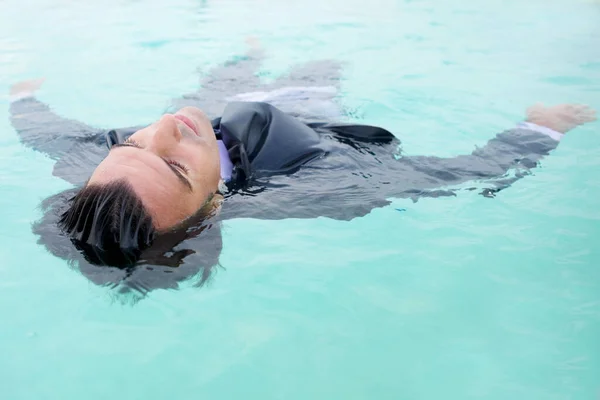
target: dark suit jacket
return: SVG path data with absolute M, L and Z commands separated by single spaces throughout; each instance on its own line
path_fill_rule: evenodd
M 326 217 L 343 220 L 366 215 L 374 208 L 387 205 L 391 197 L 417 199 L 422 196 L 433 197 L 455 195 L 454 186 L 472 181 L 483 187 L 483 194 L 492 195 L 530 172 L 544 156 L 557 147 L 558 142 L 546 135 L 532 130 L 516 128 L 501 133 L 470 154 L 447 158 L 431 156 L 409 156 L 400 154 L 400 140 L 383 128 L 364 125 L 299 120 L 266 103 L 234 102 L 226 106 L 222 116 L 212 121 L 215 132 L 225 143 L 234 166 L 233 180 L 222 213 L 224 219 L 242 217 L 266 219 Z M 111 145 L 122 142 L 138 128 L 99 130 L 78 122 L 61 118 L 50 111 L 45 104 L 31 98 L 12 103 L 11 109 L 12 121 L 23 143 L 56 159 L 53 174 L 78 186 L 83 184 L 96 166 L 106 155 Z
M 326 217 L 341 220 L 348 220 L 368 214 L 373 208 L 387 206 L 390 198 L 417 198 L 454 195 L 456 185 L 471 182 L 489 197 L 527 174 L 540 160 L 558 145 L 558 141 L 536 131 L 517 128 L 498 134 L 485 145 L 469 154 L 448 158 L 429 156 L 409 156 L 401 154 L 399 140 L 385 129 L 370 126 L 335 123 L 315 115 L 298 115 L 292 109 L 283 111 L 266 103 L 217 102 L 210 103 L 214 131 L 226 144 L 235 169 L 219 218 L 223 220 L 241 217 L 267 219 Z M 58 116 L 45 104 L 32 97 L 13 102 L 10 108 L 11 120 L 23 144 L 47 155 L 56 161 L 53 174 L 73 184 L 74 189 L 49 197 L 41 204 L 45 215 L 32 226 L 41 243 L 53 254 L 67 260 L 93 282 L 143 294 L 155 288 L 177 288 L 178 282 L 199 275 L 198 285 L 206 282 L 218 260 L 222 244 L 218 220 L 207 221 L 182 238 L 177 250 L 171 251 L 174 245 L 157 251 L 136 268 L 123 269 L 92 266 L 86 262 L 69 241 L 57 230 L 56 222 L 72 194 L 82 186 L 113 144 L 125 140 L 137 127 L 111 130 L 93 128 L 83 123 Z M 318 76 L 312 80 L 319 85 L 337 85 L 338 66 L 331 62 L 312 65 L 309 72 L 300 68 L 277 85 L 300 85 L 309 73 Z M 251 76 L 256 60 L 249 56 L 247 63 L 229 64 L 223 70 L 249 84 L 237 91 L 257 88 L 259 83 Z M 204 109 L 211 97 L 205 93 L 185 96 L 183 105 L 197 105 Z M 208 80 L 202 86 L 219 94 L 218 81 Z M 305 99 L 302 110 L 314 109 L 311 99 Z

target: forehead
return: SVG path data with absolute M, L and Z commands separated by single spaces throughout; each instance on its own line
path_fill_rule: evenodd
M 133 186 L 135 190 L 142 189 L 144 193 L 148 193 L 166 191 L 170 193 L 176 193 L 183 192 L 182 184 L 167 165 L 160 157 L 148 152 L 133 148 L 124 147 L 111 150 L 107 157 L 101 162 L 94 172 L 90 179 L 90 183 L 104 183 L 119 179 L 125 179 Z

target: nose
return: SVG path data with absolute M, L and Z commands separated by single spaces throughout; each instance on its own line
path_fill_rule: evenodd
M 178 127 L 174 116 L 170 114 L 164 114 L 157 123 L 155 132 L 151 139 L 150 150 L 160 156 L 164 156 L 171 149 L 179 143 L 182 137 L 181 132 Z

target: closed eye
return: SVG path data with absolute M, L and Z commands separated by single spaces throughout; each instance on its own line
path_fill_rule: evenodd
M 167 159 L 160 157 L 168 166 L 180 181 L 191 192 L 193 192 L 193 188 L 189 180 L 185 175 L 187 175 L 189 171 L 188 168 L 176 161 Z M 128 139 L 121 144 L 116 144 L 111 147 L 111 150 L 116 148 L 131 147 L 139 149 L 144 149 L 141 145 L 133 140 Z
M 185 166 L 178 162 L 173 160 L 166 159 L 165 161 L 171 165 L 172 165 L 180 169 L 187 175 L 189 171 L 189 169 Z
M 164 159 L 167 163 L 182 170 L 186 175 L 188 174 L 189 170 L 187 167 L 180 163 L 174 160 L 166 159 Z M 142 146 L 137 142 L 130 138 L 124 141 L 124 145 L 129 145 L 134 147 L 142 149 Z
M 124 144 L 139 148 L 142 148 L 142 146 L 138 143 L 132 139 L 128 138 L 129 139 L 125 140 L 123 144 Z

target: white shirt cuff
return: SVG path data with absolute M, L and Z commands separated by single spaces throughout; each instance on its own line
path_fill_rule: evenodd
M 565 134 L 546 127 L 529 122 L 524 122 L 518 123 L 518 127 L 525 129 L 531 130 L 548 136 L 557 141 L 560 141 L 565 135 Z

